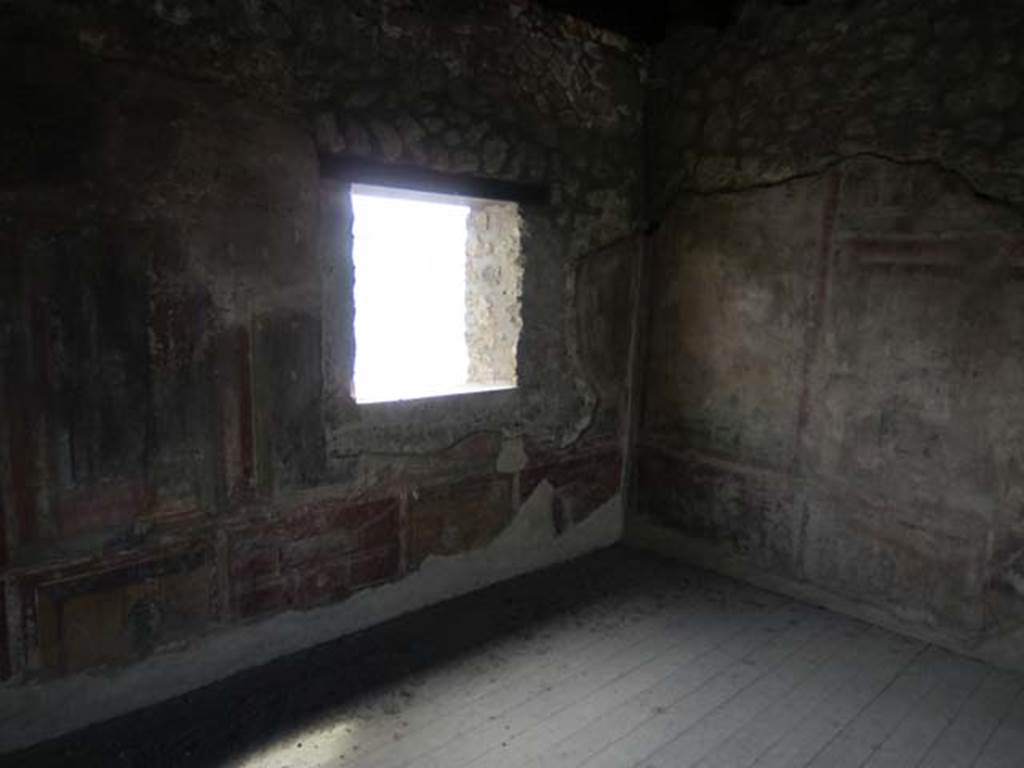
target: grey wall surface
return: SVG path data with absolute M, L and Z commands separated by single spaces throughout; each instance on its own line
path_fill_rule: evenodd
M 621 457 L 621 409 L 626 368 L 621 330 L 600 320 L 606 299 L 631 280 L 634 230 L 641 202 L 641 132 L 646 53 L 622 39 L 522 2 L 435 4 L 402 0 L 286 3 L 10 2 L 0 8 L 0 96 L 6 117 L 0 128 L 0 585 L 0 748 L 148 702 L 252 663 L 372 622 L 374 602 L 314 620 L 312 611 L 347 603 L 355 592 L 413 577 L 428 560 L 485 551 L 529 509 L 540 515 L 548 562 L 614 540 Z M 522 206 L 522 318 L 517 390 L 358 408 L 351 400 L 351 306 L 345 187 L 320 173 L 324 157 L 541 186 L 548 201 Z M 518 555 L 510 548 L 439 585 L 380 600 L 379 619 L 514 573 Z M 600 508 L 611 522 L 568 547 L 558 541 Z M 233 652 L 202 656 L 213 636 L 231 636 Z M 291 611 L 301 613 L 267 641 L 269 621 Z M 195 659 L 186 673 L 167 658 Z
M 651 311 L 640 457 L 643 516 L 634 521 L 636 537 L 732 573 L 766 582 L 1013 665 L 1024 664 L 1018 641 L 1024 622 L 1024 409 L 1024 191 L 1024 127 L 1018 107 L 1024 62 L 1017 49 L 1024 11 L 1014 4 L 918 3 L 875 1 L 854 4 L 824 1 L 790 9 L 750 5 L 738 25 L 721 34 L 682 30 L 656 52 L 651 101 L 651 197 L 660 223 L 649 270 Z

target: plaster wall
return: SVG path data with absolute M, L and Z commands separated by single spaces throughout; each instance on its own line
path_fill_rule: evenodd
M 826 2 L 794 8 L 750 4 L 736 27 L 720 34 L 681 30 L 656 54 L 651 102 L 651 196 L 660 222 L 649 267 L 651 315 L 639 452 L 641 515 L 631 522 L 635 540 L 1003 663 L 1024 666 L 1019 641 L 1024 621 L 1022 582 L 1024 315 L 1021 125 L 1018 105 L 1024 64 L 1015 47 L 1024 16 L 1014 4 L 991 4 L 983 14 L 957 3 L 878 2 Z
M 625 334 L 597 318 L 632 275 L 642 167 L 639 149 L 646 56 L 624 40 L 523 2 L 468 4 L 442 12 L 419 2 L 308 2 L 286 3 L 5 3 L 0 13 L 0 92 L 7 118 L 0 129 L 0 499 L 0 751 L 170 696 L 243 667 L 522 571 L 609 544 L 619 536 Z M 547 202 L 521 206 L 523 273 L 517 390 L 358 407 L 350 396 L 352 352 L 345 184 L 320 174 L 325 157 L 541 186 Z M 531 532 L 530 557 L 501 543 L 525 525 Z

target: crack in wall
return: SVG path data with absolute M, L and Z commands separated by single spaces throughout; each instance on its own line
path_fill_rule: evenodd
M 1010 211 L 1024 219 L 1024 202 L 986 191 L 969 173 L 949 165 L 936 158 L 928 157 L 900 157 L 876 151 L 860 151 L 834 157 L 810 169 L 781 176 L 743 184 L 729 184 L 678 189 L 670 194 L 667 200 L 656 207 L 655 221 L 659 221 L 670 210 L 688 197 L 712 197 L 720 195 L 739 194 L 760 190 L 778 188 L 798 181 L 821 178 L 831 172 L 840 169 L 847 163 L 861 159 L 873 159 L 904 167 L 929 168 L 956 179 L 959 183 L 981 201 Z M 1007 174 L 1023 179 L 1024 174 Z

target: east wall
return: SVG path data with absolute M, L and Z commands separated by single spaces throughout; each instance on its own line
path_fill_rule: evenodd
M 631 523 L 633 540 L 1006 664 L 1020 667 L 1024 603 L 1024 211 L 1023 11 L 1014 3 L 868 1 L 854 4 L 821 0 L 796 8 L 749 3 L 737 24 L 723 33 L 680 29 L 655 55 L 651 88 L 650 195 L 658 228 L 648 269 L 650 321 L 639 454 L 642 515 Z

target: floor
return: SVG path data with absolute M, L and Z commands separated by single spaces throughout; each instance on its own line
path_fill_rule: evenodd
M 211 765 L 259 768 L 328 766 L 370 768 L 548 768 L 578 766 L 610 768 L 871 767 L 1024 767 L 1024 678 L 857 621 L 672 562 L 615 548 L 568 565 L 511 582 L 282 661 L 162 705 L 3 759 L 3 765 Z

